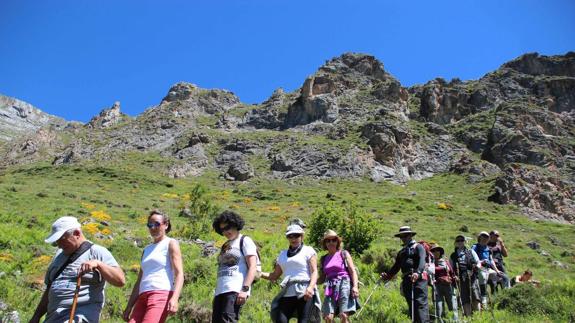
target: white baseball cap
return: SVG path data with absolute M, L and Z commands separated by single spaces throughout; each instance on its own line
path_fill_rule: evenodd
M 299 225 L 295 224 L 292 224 L 287 227 L 285 235 L 287 236 L 291 234 L 303 234 L 304 232 L 303 228 Z
M 58 219 L 52 224 L 52 228 L 50 236 L 44 241 L 47 243 L 53 243 L 60 239 L 65 232 L 72 229 L 79 229 L 81 226 L 77 219 L 71 216 L 65 216 Z

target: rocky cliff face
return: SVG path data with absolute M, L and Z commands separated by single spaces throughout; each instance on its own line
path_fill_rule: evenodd
M 10 141 L 23 135 L 31 134 L 40 128 L 46 126 L 51 125 L 60 127 L 64 126 L 65 122 L 63 119 L 53 116 L 43 112 L 30 104 L 20 100 L 6 96 L 0 94 L 0 141 Z
M 494 180 L 492 202 L 520 204 L 528 215 L 575 223 L 575 207 L 572 203 L 575 184 L 575 53 L 558 56 L 523 55 L 478 80 L 469 81 L 436 79 L 424 84 L 407 88 L 385 70 L 383 64 L 370 55 L 348 53 L 330 60 L 304 81 L 301 88 L 291 93 L 278 89 L 265 102 L 255 105 L 244 105 L 232 92 L 216 89 L 208 90 L 184 82 L 174 85 L 160 103 L 133 119 L 122 114 L 118 103 L 103 111 L 86 125 L 69 124 L 63 129 L 45 128 L 32 134 L 15 138 L 6 151 L 3 166 L 49 159 L 56 165 L 81 162 L 88 159 L 97 160 L 113 159 L 129 151 L 158 152 L 169 166 L 164 171 L 168 177 L 198 176 L 208 169 L 217 170 L 225 180 L 246 181 L 253 177 L 291 178 L 304 176 L 318 178 L 368 178 L 374 181 L 392 181 L 397 183 L 425 178 L 442 172 L 455 172 L 469 177 L 470 181 Z

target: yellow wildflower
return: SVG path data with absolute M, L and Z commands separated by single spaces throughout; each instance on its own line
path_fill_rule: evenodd
M 4 253 L 0 253 L 0 260 L 8 262 L 10 262 L 14 260 L 14 258 L 11 254 L 7 252 L 2 252 Z
M 89 210 L 91 210 L 97 207 L 93 204 L 85 202 L 83 202 L 81 203 L 82 207 L 83 207 Z
M 93 211 L 90 213 L 92 217 L 100 221 L 109 221 L 111 218 L 111 216 L 104 211 L 100 210 L 96 210 L 98 211 Z
M 452 208 L 453 207 L 449 204 L 442 202 L 441 203 L 437 203 L 437 207 L 440 209 L 445 210 L 451 210 Z
M 178 199 L 179 197 L 179 195 L 174 193 L 166 193 L 162 194 L 163 199 L 164 198 L 171 199 Z
M 98 223 L 88 223 L 82 227 L 82 230 L 85 232 L 87 232 L 93 235 L 99 232 Z

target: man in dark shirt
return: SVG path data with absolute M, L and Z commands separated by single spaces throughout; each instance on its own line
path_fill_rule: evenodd
M 492 230 L 489 234 L 489 240 L 487 244 L 491 251 L 494 262 L 496 267 L 500 272 L 500 274 L 495 281 L 490 281 L 489 283 L 491 287 L 492 293 L 494 293 L 498 284 L 501 283 L 503 286 L 503 288 L 510 288 L 510 280 L 505 268 L 504 260 L 503 258 L 508 256 L 508 251 L 506 247 L 497 230 Z
M 395 236 L 401 239 L 403 247 L 397 254 L 395 263 L 389 271 L 381 274 L 382 279 L 385 281 L 389 280 L 401 270 L 402 276 L 401 290 L 408 304 L 409 312 L 413 322 L 429 322 L 428 303 L 428 276 L 425 270 L 425 249 L 412 238 L 417 234 L 408 226 L 403 226 Z

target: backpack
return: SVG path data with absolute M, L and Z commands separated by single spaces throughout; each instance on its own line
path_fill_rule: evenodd
M 453 263 L 456 264 L 457 269 L 458 273 L 453 272 L 461 277 L 465 277 L 467 272 L 470 271 L 473 273 L 473 266 L 477 264 L 474 257 L 473 256 L 471 249 L 467 248 L 466 248 L 464 252 L 465 268 L 462 268 L 462 266 L 459 262 L 459 258 L 456 251 L 452 253 L 451 257 L 450 257 Z
M 254 282 L 258 280 L 261 275 L 262 272 L 261 259 L 259 250 L 260 248 L 256 242 L 254 241 L 255 246 L 256 244 L 256 274 L 254 277 Z M 243 236 L 240 239 L 240 250 L 241 254 L 246 262 L 246 266 L 249 267 L 247 260 L 245 257 L 244 250 L 244 241 L 245 235 L 241 235 Z
M 415 249 L 418 244 L 422 245 L 425 251 L 426 256 L 425 257 L 425 270 L 427 274 L 433 276 L 435 273 L 435 263 L 433 254 L 430 252 L 431 246 L 425 241 L 422 240 L 413 244 L 412 248 Z
M 446 265 L 446 271 L 445 275 L 440 276 L 436 276 L 436 283 L 438 283 L 442 285 L 451 285 L 455 280 L 455 274 L 450 262 L 451 261 L 444 260 L 444 261 Z

